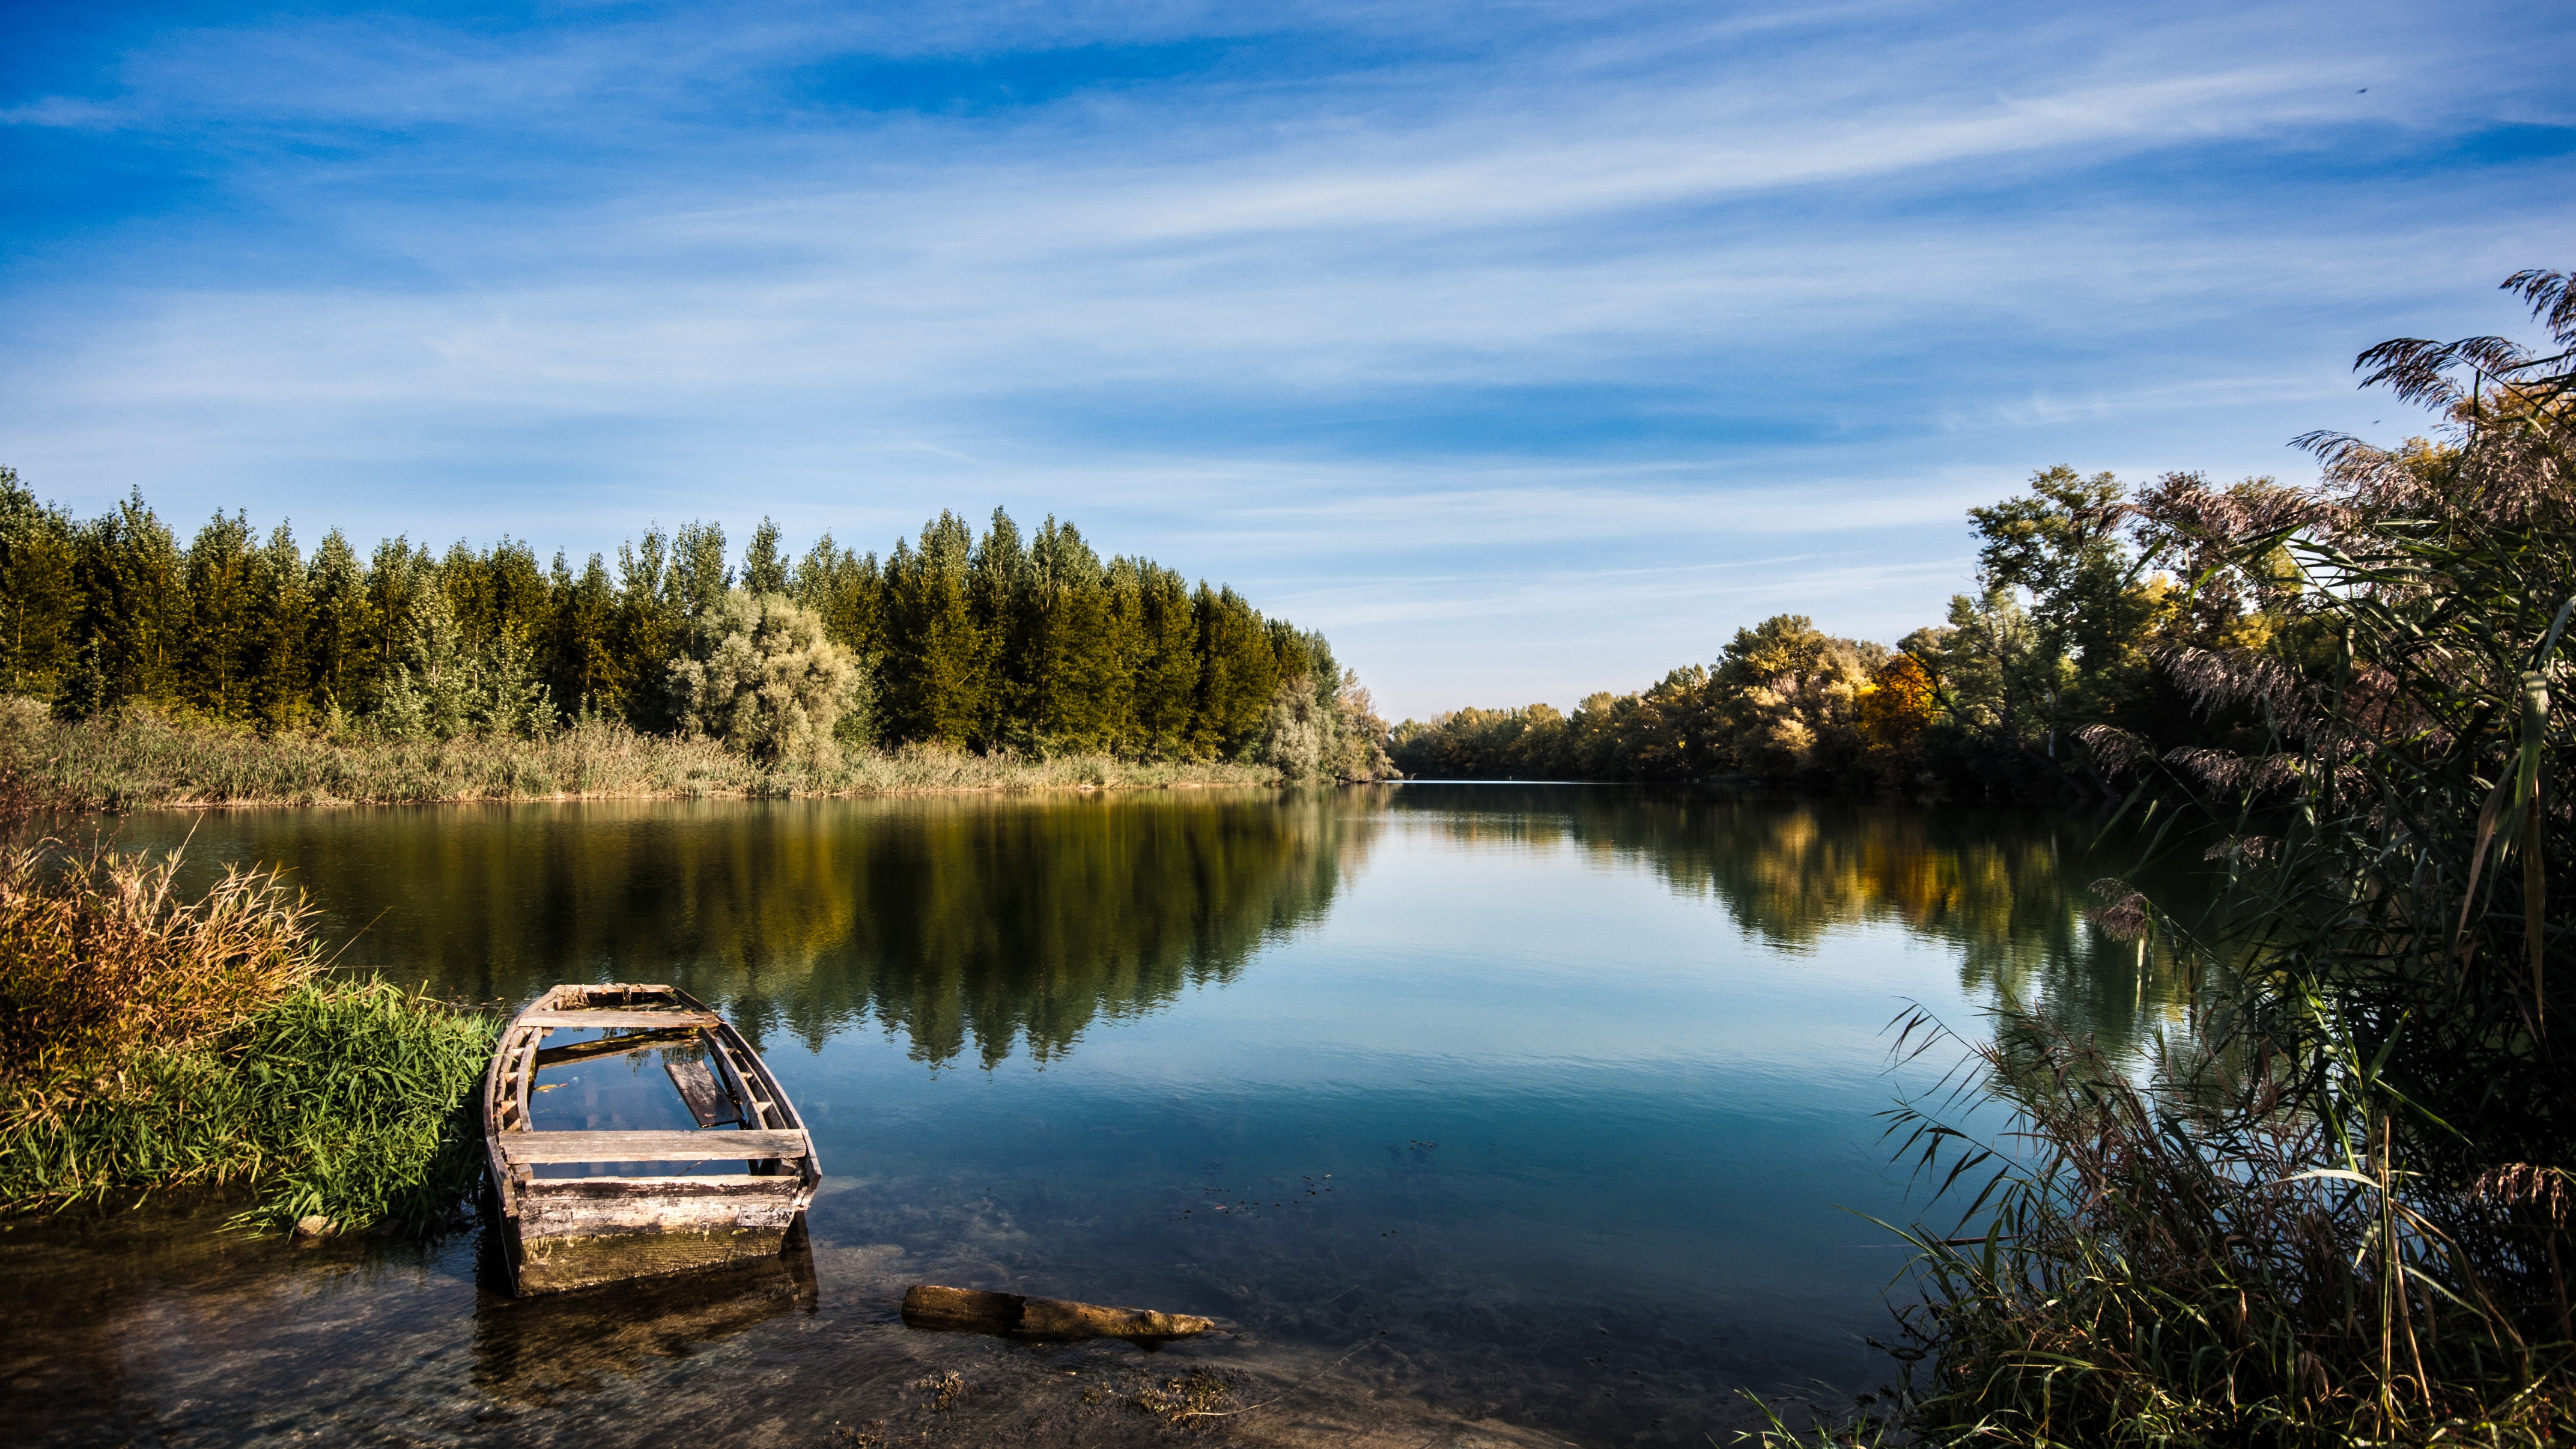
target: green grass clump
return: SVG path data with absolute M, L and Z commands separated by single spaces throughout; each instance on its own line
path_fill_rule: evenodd
M 432 1228 L 451 1214 L 479 1171 L 466 1102 L 485 1063 L 498 1023 L 373 979 L 325 981 L 307 902 L 270 872 L 234 871 L 195 899 L 173 889 L 179 854 L 74 853 L 51 841 L 0 846 L 0 1206 L 18 1210 L 61 1206 L 135 1190 L 229 1186 L 253 1189 L 258 1202 L 235 1222 L 261 1229 L 322 1217 L 337 1231 Z
M 379 1227 L 410 1232 L 433 1230 L 448 1220 L 481 1172 L 467 1100 L 487 1060 L 497 1023 L 377 981 L 301 984 L 241 1021 L 208 1050 L 146 1054 L 128 1073 L 129 1090 L 16 1123 L 0 1145 L 0 1198 L 21 1207 L 103 1198 L 121 1189 L 242 1184 L 258 1191 L 257 1204 L 234 1220 L 241 1226 L 282 1229 L 317 1216 L 344 1232 Z

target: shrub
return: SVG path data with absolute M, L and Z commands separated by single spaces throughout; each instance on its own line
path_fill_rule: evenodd
M 736 588 L 696 623 L 690 654 L 670 660 L 670 679 L 685 731 L 711 737 L 767 765 L 792 760 L 829 764 L 837 759 L 836 726 L 864 701 L 864 675 L 856 660 L 827 637 L 821 617 L 780 594 L 752 594 Z

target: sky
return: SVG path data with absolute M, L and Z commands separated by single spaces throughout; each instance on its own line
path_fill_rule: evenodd
M 2313 477 L 2289 438 L 2320 427 L 2391 442 L 2429 423 L 2354 382 L 2353 355 L 2381 338 L 2531 332 L 2497 283 L 2520 267 L 2576 268 L 2576 8 L 2521 4 L 1406 4 L 436 5 L 0 4 L 0 463 L 84 517 L 137 489 L 185 535 L 217 509 L 321 533 L 607 552 L 648 525 L 707 519 L 884 551 L 940 510 L 1074 521 L 1103 553 L 1144 554 L 1328 635 L 1393 718 L 1640 688 L 1779 611 L 1882 641 L 1938 619 L 1975 570 L 1965 513 L 2059 462 L 2141 483 L 2169 470 Z

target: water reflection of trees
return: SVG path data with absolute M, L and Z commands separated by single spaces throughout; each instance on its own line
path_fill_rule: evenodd
M 1837 933 L 1872 924 L 1894 925 L 1955 952 L 1963 987 L 1972 995 L 2034 1007 L 2115 1047 L 2139 1044 L 2160 1027 L 2180 1025 L 2190 989 L 2184 967 L 2154 942 L 2114 941 L 2084 918 L 2094 880 L 2135 873 L 2140 851 L 2123 837 L 2096 844 L 2103 820 L 2082 815 L 1908 806 L 1660 788 L 1475 786 L 1406 786 L 1397 797 L 1400 812 L 1437 812 L 1456 836 L 1472 840 L 1568 844 L 1600 859 L 1645 865 L 1681 892 L 1716 899 L 1739 928 L 1777 952 L 1816 953 Z M 2161 901 L 2191 900 L 2191 884 L 2169 859 L 2141 878 Z
M 753 1036 L 784 1031 L 815 1044 L 854 1021 L 872 1020 L 905 1037 L 919 1060 L 1000 1062 L 1020 1043 L 1039 1061 L 1064 1053 L 1094 1021 L 1157 1010 L 1189 985 L 1232 979 L 1262 942 L 1322 916 L 1368 846 L 1378 794 L 1347 791 L 1040 798 L 926 797 L 904 800 L 562 807 L 368 814 L 339 841 L 243 841 L 248 854 L 296 861 L 298 880 L 350 927 L 390 897 L 394 908 L 362 933 L 349 959 L 418 978 L 447 996 L 518 1000 L 558 980 L 668 980 L 717 1001 Z

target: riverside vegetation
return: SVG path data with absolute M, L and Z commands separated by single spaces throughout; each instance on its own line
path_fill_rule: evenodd
M 480 552 L 460 542 L 442 555 L 395 537 L 364 556 L 336 529 L 307 555 L 283 523 L 262 540 L 242 514 L 216 515 L 184 546 L 138 495 L 89 522 L 40 502 L 13 471 L 0 468 L 0 687 L 21 699 L 0 718 L 0 753 L 67 809 L 182 802 L 401 801 L 591 795 L 797 794 L 910 789 L 1306 782 L 1383 776 L 1383 722 L 1322 635 L 1264 617 L 1232 589 L 1209 589 L 1145 559 L 1101 559 L 1073 526 L 1050 519 L 1029 538 L 999 509 L 982 536 L 946 512 L 882 561 L 822 538 L 792 560 L 766 520 L 733 562 L 720 527 L 697 522 L 620 547 L 615 572 L 596 554 L 578 570 L 508 537 Z
M 313 910 L 273 873 L 234 870 L 193 900 L 175 891 L 178 852 L 149 856 L 21 838 L 34 791 L 19 777 L 5 779 L 16 826 L 0 844 L 0 1208 L 56 1208 L 152 1188 L 239 1188 L 253 1195 L 235 1224 L 256 1229 L 433 1231 L 453 1217 L 481 1171 L 461 1102 L 480 1075 L 497 1023 L 376 981 L 332 977 L 311 930 Z
M 2099 595 L 2126 612 L 2190 625 L 2136 665 L 2224 729 L 2224 739 L 2173 746 L 2103 690 L 2080 756 L 2145 818 L 2215 830 L 2205 855 L 2228 881 L 2217 912 L 2183 913 L 2121 879 L 2100 882 L 2096 929 L 2194 962 L 2201 984 L 2190 1035 L 2118 1058 L 2036 1012 L 2008 1013 L 1968 1054 L 1961 1100 L 2001 1102 L 2018 1120 L 2007 1141 L 1984 1146 L 1949 1123 L 1938 1098 L 1896 1112 L 1896 1138 L 1936 1184 L 1969 1200 L 1957 1227 L 1913 1229 L 1916 1301 L 1900 1313 L 1900 1354 L 1920 1367 L 1885 1427 L 1940 1444 L 2097 1445 L 2561 1444 L 2576 1436 L 2576 1350 L 2569 1211 L 2576 1203 L 2576 1101 L 2567 964 L 2576 845 L 2566 680 L 2576 566 L 2576 293 L 2558 272 L 2510 278 L 2552 339 L 2538 354 L 2498 337 L 2381 343 L 2359 359 L 2371 383 L 2443 410 L 2446 435 L 2386 450 L 2327 433 L 2301 439 L 2325 464 L 2315 488 L 2168 489 L 2161 504 L 2035 535 L 2098 538 L 2122 515 L 2171 529 L 2184 580 Z M 1901 1051 L 1943 1034 L 1918 1015 Z M 1909 658 L 1958 659 L 1946 641 Z

